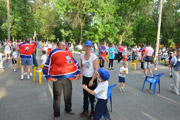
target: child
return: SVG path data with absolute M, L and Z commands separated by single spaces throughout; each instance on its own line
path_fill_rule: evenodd
M 4 71 L 3 67 L 3 63 L 2 56 L 5 55 L 1 53 L 1 49 L 0 51 L 0 70 L 3 71 Z
M 120 71 L 119 76 L 120 88 L 120 92 L 124 92 L 126 90 L 124 89 L 125 83 L 125 74 L 128 74 L 128 64 L 129 63 L 125 62 L 123 63 L 123 67 L 121 67 L 119 71 Z
M 13 71 L 16 72 L 16 68 L 17 60 L 17 55 L 16 48 L 13 48 L 12 61 L 13 66 L 14 64 L 13 69 Z
M 127 61 L 127 55 L 128 54 L 124 53 L 123 58 L 123 63 Z
M 99 120 L 101 117 L 103 115 L 105 119 L 111 120 L 107 106 L 107 95 L 108 87 L 108 83 L 107 79 L 108 80 L 110 76 L 109 72 L 101 68 L 98 69 L 98 74 L 97 78 L 99 82 L 99 83 L 96 89 L 93 91 L 88 88 L 87 85 L 83 84 L 82 87 L 85 90 L 89 93 L 93 95 L 97 94 L 97 97 L 98 99 L 97 103 L 95 107 L 95 111 L 93 116 L 93 120 Z
M 44 50 L 43 49 L 42 54 L 40 61 L 40 64 L 45 64 L 46 60 L 47 60 L 46 51 Z

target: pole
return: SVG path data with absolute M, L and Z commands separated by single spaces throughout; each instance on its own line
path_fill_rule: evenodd
M 10 41 L 10 21 L 9 8 L 9 0 L 7 0 L 7 16 L 8 28 L 8 38 Z
M 155 55 L 157 58 L 158 54 L 159 47 L 160 33 L 161 24 L 162 10 L 162 0 L 160 0 L 160 8 L 159 15 L 158 28 L 157 36 L 156 49 L 156 53 Z M 155 59 L 156 59 L 156 58 L 155 57 Z

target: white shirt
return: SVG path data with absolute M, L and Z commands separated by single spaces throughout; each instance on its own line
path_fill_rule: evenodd
M 121 77 L 125 77 L 125 75 L 126 74 L 128 74 L 128 68 L 121 67 L 119 71 L 119 77 L 120 76 Z M 120 72 L 124 72 L 126 73 L 124 74 L 121 74 Z
M 4 54 L 0 53 L 0 63 L 2 60 L 2 55 Z
M 5 51 L 10 51 L 11 42 L 10 44 L 9 42 L 7 43 L 6 41 L 5 46 Z
M 48 48 L 52 48 L 52 44 L 48 44 Z
M 46 60 L 47 60 L 47 56 L 46 55 L 42 55 L 41 57 L 42 63 L 40 64 L 45 64 Z
M 102 99 L 106 100 L 107 99 L 108 85 L 108 81 L 106 81 L 98 83 L 98 85 L 94 91 L 97 95 L 97 97 L 98 99 Z
M 85 60 L 84 57 L 85 53 L 84 53 L 82 54 L 81 54 L 80 58 L 82 62 L 83 66 L 83 75 L 86 77 L 93 77 L 94 70 L 93 61 L 98 57 L 94 54 L 92 52 L 89 58 L 89 60 Z
M 17 59 L 17 52 L 13 52 L 12 57 L 13 55 L 14 59 Z

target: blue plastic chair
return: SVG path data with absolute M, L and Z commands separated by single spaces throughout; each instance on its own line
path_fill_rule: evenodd
M 143 92 L 146 81 L 147 82 L 151 83 L 150 84 L 149 88 L 150 90 L 153 83 L 153 95 L 155 95 L 156 87 L 157 82 L 159 86 L 159 94 L 160 92 L 160 77 L 165 73 L 160 73 L 162 74 L 154 74 L 153 77 L 149 76 L 146 76 L 144 82 L 142 89 L 142 93 Z

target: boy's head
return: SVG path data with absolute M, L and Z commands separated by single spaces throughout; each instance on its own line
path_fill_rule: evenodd
M 110 75 L 108 71 L 101 68 L 99 68 L 98 71 L 98 80 L 100 80 L 100 82 L 109 80 Z
M 124 68 L 127 68 L 128 66 L 128 62 L 124 62 L 123 64 Z
M 16 48 L 13 48 L 13 52 L 17 51 L 16 50 Z
M 46 53 L 46 51 L 44 50 L 42 52 L 44 56 Z

